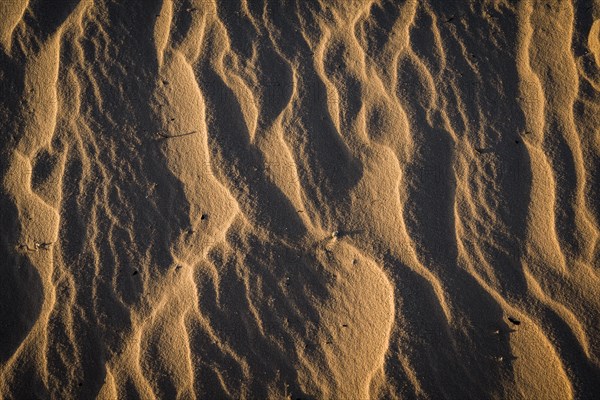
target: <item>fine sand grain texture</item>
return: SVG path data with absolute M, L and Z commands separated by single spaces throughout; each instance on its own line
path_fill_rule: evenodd
M 0 399 L 600 399 L 600 0 L 0 0 Z

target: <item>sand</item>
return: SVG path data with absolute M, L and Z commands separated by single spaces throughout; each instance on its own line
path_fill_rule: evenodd
M 6 399 L 592 399 L 600 396 L 600 1 L 274 0 L 1 0 L 0 7 L 0 397 Z

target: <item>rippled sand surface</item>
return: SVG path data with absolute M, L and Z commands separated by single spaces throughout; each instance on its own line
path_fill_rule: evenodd
M 587 0 L 402 1 L 398 0 L 1 0 L 0 11 L 0 397 L 7 399 L 445 399 L 597 399 L 600 392 L 600 2 Z

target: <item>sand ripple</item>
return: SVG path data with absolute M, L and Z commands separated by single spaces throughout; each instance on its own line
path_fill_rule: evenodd
M 596 1 L 494 1 L 468 2 L 365 0 L 216 1 L 12 0 L 0 2 L 0 179 L 0 393 L 2 398 L 330 398 L 588 399 L 600 392 L 600 190 L 600 4 Z

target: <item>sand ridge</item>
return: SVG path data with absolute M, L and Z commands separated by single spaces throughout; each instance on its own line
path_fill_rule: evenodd
M 135 2 L 108 0 L 11 0 L 0 3 L 0 124 L 2 128 L 0 163 L 0 398 L 322 398 L 333 399 L 404 398 L 587 399 L 600 392 L 599 166 L 600 138 L 600 4 L 597 0 L 567 2 L 552 0 L 458 2 L 370 0 L 258 1 L 154 0 Z

